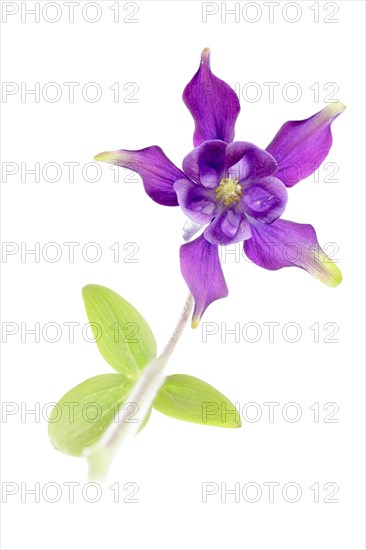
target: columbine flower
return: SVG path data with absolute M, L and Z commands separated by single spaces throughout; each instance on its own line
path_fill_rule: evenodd
M 180 206 L 189 218 L 203 230 L 198 238 L 181 246 L 180 252 L 181 272 L 196 302 L 191 326 L 196 327 L 203 313 L 210 303 L 229 294 L 219 260 L 218 247 L 244 241 L 244 250 L 249 259 L 261 267 L 271 270 L 292 266 L 303 268 L 329 286 L 337 286 L 341 281 L 341 273 L 335 264 L 329 260 L 318 244 L 315 229 L 310 225 L 296 223 L 280 219 L 287 202 L 287 189 L 313 173 L 325 159 L 332 144 L 331 123 L 345 108 L 342 103 L 333 103 L 307 120 L 285 122 L 265 151 L 248 142 L 233 142 L 235 123 L 240 110 L 239 101 L 234 91 L 224 82 L 211 73 L 208 50 L 204 49 L 199 69 L 184 91 L 183 100 L 194 118 L 195 128 L 193 140 L 195 148 L 183 159 L 183 172 L 173 164 L 159 147 L 155 146 L 136 151 L 122 150 L 98 154 L 94 159 L 118 165 L 137 172 L 141 176 L 147 194 L 157 203 L 167 206 Z

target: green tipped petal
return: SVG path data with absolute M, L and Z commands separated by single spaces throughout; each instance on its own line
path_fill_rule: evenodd
M 112 164 L 118 164 L 119 161 L 123 161 L 121 155 L 119 151 L 106 151 L 108 152 L 104 152 L 97 154 L 94 158 L 94 160 L 98 162 L 104 162 Z
M 307 270 L 312 275 L 320 281 L 330 287 L 335 287 L 339 285 L 342 281 L 342 273 L 334 262 L 326 255 L 322 249 L 313 251 L 313 259 L 309 263 Z
M 301 224 L 279 219 L 270 224 L 257 223 L 251 226 L 252 237 L 244 242 L 244 250 L 249 259 L 261 267 L 271 270 L 277 270 L 284 267 L 296 266 L 302 268 L 328 286 L 334 287 L 341 283 L 342 276 L 338 267 L 324 252 L 319 245 L 314 228 L 308 224 Z

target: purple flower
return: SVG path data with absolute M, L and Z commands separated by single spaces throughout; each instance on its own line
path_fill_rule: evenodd
M 195 121 L 194 148 L 183 160 L 183 171 L 176 167 L 166 156 L 160 147 L 154 146 L 137 151 L 121 150 L 99 154 L 94 158 L 133 170 L 141 176 L 147 194 L 157 203 L 167 206 L 180 206 L 194 224 L 190 237 L 199 229 L 203 230 L 198 238 L 181 246 L 180 257 L 182 274 L 195 300 L 192 326 L 196 327 L 209 303 L 229 295 L 219 259 L 218 246 L 244 241 L 244 250 L 250 260 L 267 270 L 276 270 L 283 267 L 296 266 L 304 269 L 329 286 L 337 286 L 341 281 L 341 273 L 335 264 L 329 260 L 318 244 L 316 233 L 312 226 L 279 219 L 287 204 L 287 189 L 313 173 L 325 159 L 332 145 L 331 123 L 346 107 L 341 103 L 333 103 L 308 119 L 285 123 L 265 150 L 245 141 L 233 142 L 235 123 L 240 110 L 239 101 L 234 91 L 211 72 L 208 48 L 202 54 L 199 70 L 183 91 L 183 99 Z

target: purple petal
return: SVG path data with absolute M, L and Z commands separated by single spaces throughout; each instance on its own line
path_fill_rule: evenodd
M 251 234 L 249 223 L 243 213 L 229 209 L 219 214 L 209 225 L 204 232 L 204 236 L 210 243 L 218 245 L 227 245 L 236 243 L 244 240 L 250 238 Z
M 232 179 L 238 178 L 239 182 L 244 180 L 251 181 L 258 179 L 264 176 L 268 176 L 276 172 L 278 168 L 277 162 L 275 160 L 268 152 L 257 147 L 253 144 L 246 142 L 233 142 L 228 145 L 226 151 L 226 165 L 229 169 L 229 174 Z
M 335 118 L 345 110 L 343 103 L 333 103 L 308 119 L 299 121 L 290 121 L 285 123 L 281 128 L 267 148 L 267 150 L 276 160 L 279 166 L 279 169 L 276 175 L 287 187 L 291 187 L 314 172 L 319 167 L 326 157 L 332 144 L 331 124 Z
M 240 111 L 240 106 L 238 98 L 235 92 L 231 89 L 229 85 L 212 74 L 210 67 L 210 52 L 207 47 L 202 53 L 200 66 L 198 71 L 186 87 L 183 93 L 183 100 L 194 118 L 195 126 L 195 130 L 193 140 L 195 147 L 208 140 L 218 139 L 230 143 L 234 137 L 235 122 Z
M 199 224 L 206 224 L 210 222 L 213 216 L 213 213 L 216 208 L 216 205 L 214 201 L 214 196 L 211 196 L 210 192 L 202 186 L 194 183 L 186 179 L 180 179 L 174 183 L 174 189 L 177 195 L 178 202 L 185 214 L 193 221 Z
M 260 222 L 267 223 L 271 223 L 282 215 L 286 207 L 288 196 L 287 190 L 284 184 L 274 176 L 262 178 L 261 180 L 253 184 L 249 184 L 247 187 L 243 186 L 243 195 L 242 202 L 246 214 Z
M 195 300 L 195 307 L 192 322 L 192 328 L 196 328 L 200 321 L 202 315 L 206 309 L 213 301 L 228 296 L 228 291 L 220 263 L 218 252 L 218 247 L 209 243 L 202 235 L 190 243 L 182 245 L 180 249 L 180 261 L 182 274 Z
M 183 160 L 183 169 L 186 175 L 194 181 L 203 185 L 208 188 L 214 188 L 219 185 L 221 179 L 225 174 L 225 152 L 227 144 L 222 141 L 216 140 L 212 140 L 204 143 L 189 153 Z
M 138 151 L 122 150 L 101 153 L 96 156 L 95 160 L 109 163 L 124 167 L 138 173 L 142 179 L 146 193 L 156 202 L 162 205 L 169 206 L 178 206 L 178 201 L 173 186 L 175 181 L 185 177 L 184 173 L 175 166 L 166 156 L 160 147 L 156 146 L 152 146 Z
M 324 283 L 333 287 L 338 285 L 342 279 L 341 273 L 336 265 L 325 254 L 318 244 L 316 233 L 313 227 L 307 224 L 300 224 L 284 220 L 276 220 L 273 224 L 251 223 L 252 238 L 244 242 L 244 250 L 249 259 L 258 265 L 266 269 L 275 270 L 285 267 L 296 266 L 304 269 Z

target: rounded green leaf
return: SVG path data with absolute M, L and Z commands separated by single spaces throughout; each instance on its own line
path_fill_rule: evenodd
M 193 376 L 176 374 L 168 377 L 163 385 L 160 389 L 153 405 L 156 410 L 168 416 L 181 420 L 206 425 L 227 428 L 237 428 L 241 426 L 240 414 L 230 400 L 213 387 L 205 382 Z
M 128 398 L 133 386 L 134 382 L 119 374 L 106 374 L 93 377 L 76 386 L 64 395 L 54 407 L 49 418 L 49 436 L 54 447 L 67 454 L 75 456 L 82 456 L 84 449 L 92 445 L 99 440 L 111 422 L 118 420 L 118 411 Z M 137 421 L 133 414 L 137 411 L 137 404 L 127 403 L 123 406 L 130 408 L 129 421 Z M 146 423 L 147 419 L 142 426 Z
M 107 362 L 118 372 L 124 374 L 130 378 L 136 379 L 143 368 L 156 357 L 157 346 L 154 336 L 146 321 L 134 307 L 116 293 L 105 287 L 97 285 L 88 285 L 83 288 L 83 296 L 86 310 L 93 334 L 100 352 Z

